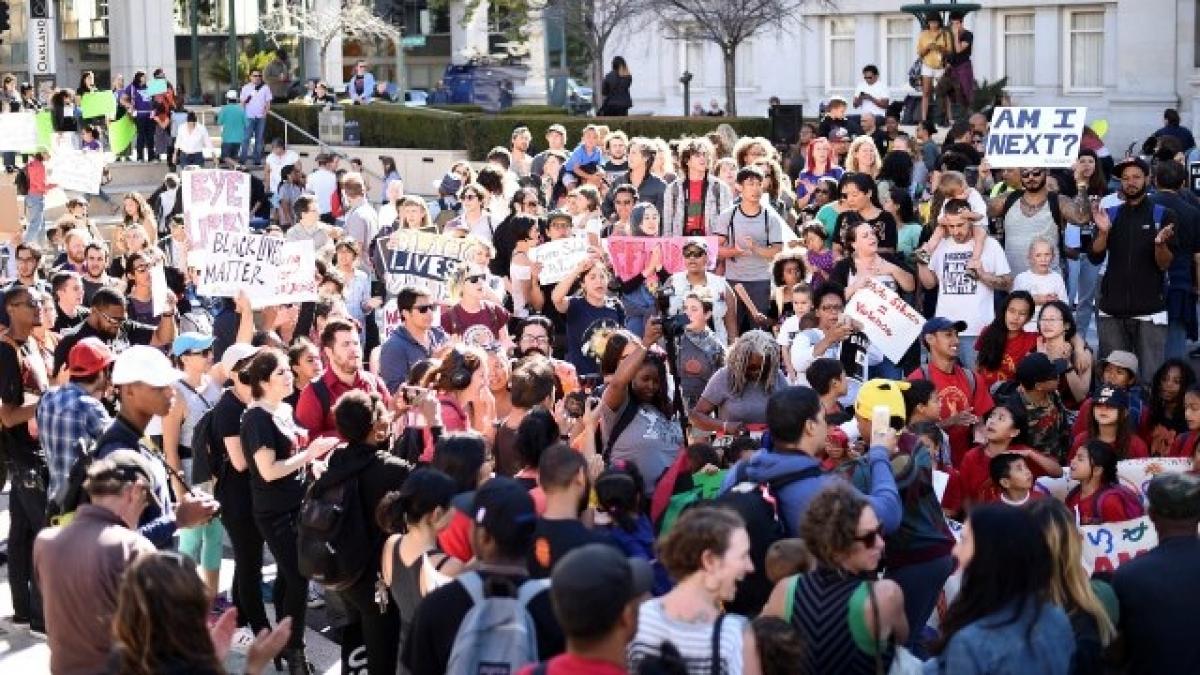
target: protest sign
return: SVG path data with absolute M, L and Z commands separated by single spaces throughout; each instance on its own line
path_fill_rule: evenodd
M 1189 181 L 1192 191 L 1200 194 L 1200 162 L 1194 161 L 1189 163 L 1188 167 L 1189 171 Z
M 38 140 L 37 129 L 37 121 L 33 112 L 19 112 L 0 114 L 0 151 L 17 152 L 23 152 L 35 148 Z
M 161 264 L 157 264 L 150 268 L 151 292 L 151 312 L 153 316 L 158 317 L 165 313 L 167 305 L 167 297 L 169 290 L 166 279 L 164 266 Z
M 106 162 L 103 153 L 61 149 L 55 152 L 47 166 L 48 170 L 47 181 L 65 190 L 98 195 Z
M 116 114 L 116 97 L 110 91 L 95 91 L 83 95 L 80 100 L 81 115 L 85 119 L 104 117 L 110 119 L 114 118 Z
M 1148 458 L 1124 460 L 1118 462 L 1118 477 L 1122 485 L 1131 488 L 1140 496 L 1144 496 L 1150 481 L 1153 477 L 1162 473 L 1172 473 L 1190 471 L 1192 467 L 1192 458 Z
M 250 184 L 249 175 L 241 172 L 215 169 L 203 169 L 182 172 L 183 212 L 187 221 L 190 240 L 194 246 L 207 250 L 211 234 L 217 232 L 235 233 L 247 231 L 250 205 Z
M 569 276 L 580 263 L 588 258 L 589 241 L 582 237 L 567 237 L 542 244 L 530 250 L 529 255 L 530 261 L 542 264 L 538 279 L 541 284 L 547 284 L 556 283 Z
M 21 223 L 16 186 L 10 182 L 2 182 L 0 186 L 0 234 L 8 234 L 19 233 L 23 231 Z M 1 273 L 4 268 L 0 268 Z
M 917 311 L 890 289 L 874 279 L 866 279 L 865 285 L 852 296 L 847 303 L 845 314 L 861 324 L 861 330 L 880 351 L 892 362 L 898 363 L 920 334 L 925 319 Z
M 126 150 L 134 141 L 136 134 L 136 126 L 130 116 L 126 116 L 108 125 L 110 147 L 114 154 L 120 154 Z
M 48 150 L 52 147 L 53 126 L 52 119 L 49 111 L 42 111 L 35 114 L 35 120 L 37 136 L 35 146 L 31 148 L 26 148 L 27 151 L 44 150 Z
M 1004 107 L 995 109 L 985 144 L 986 160 L 992 168 L 1070 168 L 1078 156 L 1087 109 L 1082 107 Z
M 166 93 L 168 88 L 166 79 L 156 78 L 152 78 L 147 84 L 146 88 L 142 92 L 143 96 L 150 97 Z
M 55 187 L 47 190 L 43 199 L 43 208 L 46 210 L 65 206 L 68 200 L 65 191 L 60 187 Z
M 396 299 L 393 297 L 383 304 L 375 313 L 376 321 L 378 326 L 381 343 L 387 340 L 394 331 L 398 329 L 401 324 L 400 312 L 397 306 Z
M 257 234 L 214 231 L 204 257 L 198 289 L 200 294 L 215 297 L 234 297 L 243 289 L 247 294 L 253 307 L 260 308 L 272 305 L 312 301 L 316 299 L 315 258 L 311 242 L 287 242 L 281 238 Z
M 682 253 L 683 246 L 693 240 L 705 241 L 708 249 L 708 261 L 705 268 L 711 270 L 716 267 L 718 238 L 714 236 L 704 237 L 670 237 L 666 238 L 614 236 L 604 240 L 616 274 L 621 280 L 626 281 L 643 272 L 653 249 L 660 248 L 663 267 L 669 274 L 686 270 Z
M 1082 562 L 1089 577 L 1095 572 L 1110 572 L 1137 556 L 1147 552 L 1155 547 L 1158 542 L 1156 531 L 1149 517 L 1144 516 L 1133 520 L 1095 525 L 1084 525 L 1079 527 L 1083 538 L 1082 547 Z
M 433 300 L 442 301 L 449 297 L 445 282 L 463 260 L 465 255 L 474 244 L 470 239 L 447 236 L 415 230 L 399 230 L 389 235 L 377 238 L 374 256 L 375 269 L 380 272 L 384 279 L 388 295 L 393 297 L 403 286 L 412 285 L 428 289 Z

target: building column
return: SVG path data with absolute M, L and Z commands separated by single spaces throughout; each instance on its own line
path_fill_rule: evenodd
M 159 0 L 125 0 L 109 4 L 109 27 L 110 67 L 113 74 L 124 74 L 128 83 L 136 71 L 143 70 L 149 75 L 155 68 L 162 68 L 171 82 L 178 82 L 177 64 L 174 41 L 175 33 L 172 3 Z
M 472 16 L 466 21 L 467 6 L 464 0 L 452 0 L 450 4 L 451 50 L 451 63 L 461 65 L 468 62 L 467 52 L 481 56 L 489 54 L 487 17 L 490 6 L 488 0 L 480 0 Z
M 544 12 L 540 10 L 533 10 L 528 13 L 524 42 L 529 50 L 527 59 L 528 71 L 524 82 L 514 88 L 514 103 L 521 104 L 544 105 L 548 103 L 548 81 L 545 21 Z

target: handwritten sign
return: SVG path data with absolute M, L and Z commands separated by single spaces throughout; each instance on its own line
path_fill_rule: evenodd
M 108 125 L 109 134 L 109 141 L 112 152 L 116 154 L 122 154 L 133 142 L 136 135 L 136 126 L 131 117 L 126 116 Z
M 310 242 L 287 242 L 282 238 L 246 233 L 230 233 L 217 231 L 212 233 L 202 266 L 198 290 L 200 294 L 213 297 L 235 297 L 239 291 L 245 290 L 254 308 L 315 300 L 317 295 L 314 253 Z
M 539 282 L 543 284 L 556 283 L 569 276 L 580 263 L 588 258 L 588 240 L 581 237 L 567 237 L 542 244 L 530 250 L 529 256 L 532 261 L 542 264 L 539 276 Z
M 183 209 L 187 222 L 190 240 L 194 246 L 207 250 L 211 234 L 217 232 L 234 233 L 245 232 L 248 228 L 250 204 L 250 175 L 235 171 L 211 169 L 185 171 L 181 173 L 183 200 Z
M 103 153 L 60 149 L 52 157 L 48 165 L 48 181 L 63 189 L 88 194 L 98 194 L 106 162 Z
M 656 249 L 660 250 L 663 267 L 669 274 L 686 270 L 682 251 L 684 245 L 695 240 L 703 241 L 707 244 L 708 256 L 706 270 L 716 269 L 718 237 L 671 237 L 667 238 L 614 236 L 604 240 L 616 274 L 622 281 L 627 281 L 643 271 L 652 252 Z
M 386 341 L 388 337 L 400 327 L 401 323 L 400 311 L 397 306 L 396 299 L 392 298 L 375 311 L 375 315 L 379 330 L 381 342 Z
M 1148 516 L 1116 523 L 1080 526 L 1080 531 L 1083 537 L 1082 554 L 1083 564 L 1089 576 L 1095 572 L 1110 572 L 1137 556 L 1145 553 L 1154 548 L 1158 542 L 1156 531 Z
M 845 314 L 862 325 L 862 331 L 877 348 L 892 362 L 899 362 L 920 334 L 925 319 L 917 311 L 890 289 L 873 279 L 867 279 L 864 286 L 848 300 Z
M 1134 491 L 1145 500 L 1146 490 L 1151 480 L 1156 476 L 1163 473 L 1174 473 L 1190 471 L 1192 467 L 1192 458 L 1148 458 L 1124 460 L 1118 462 L 1118 477 L 1121 483 Z
M 155 78 L 148 81 L 146 88 L 142 92 L 143 96 L 150 97 L 166 93 L 168 88 L 166 79 L 159 78 Z
M 23 152 L 35 148 L 38 144 L 37 122 L 34 112 L 0 113 L 0 151 Z
M 442 301 L 448 298 L 446 281 L 465 257 L 474 243 L 471 239 L 446 236 L 415 230 L 399 230 L 389 235 L 378 238 L 374 260 L 375 268 L 384 279 L 388 295 L 393 297 L 403 286 L 412 285 L 428 289 L 433 300 Z
M 992 168 L 1021 168 L 1026 167 L 1069 168 L 1078 156 L 1086 112 L 1084 107 L 1004 107 L 995 109 L 986 142 L 986 159 Z
M 81 115 L 85 119 L 104 117 L 110 119 L 116 117 L 116 97 L 110 91 L 97 91 L 84 94 L 80 100 Z

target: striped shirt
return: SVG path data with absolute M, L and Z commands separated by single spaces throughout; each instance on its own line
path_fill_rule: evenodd
M 712 668 L 714 623 L 687 622 L 676 620 L 666 615 L 661 598 L 656 598 L 642 604 L 639 609 L 638 630 L 628 649 L 629 672 L 637 672 L 643 660 L 658 656 L 663 642 L 669 640 L 679 651 L 686 665 L 689 675 L 712 675 L 715 671 L 722 675 L 741 675 L 743 669 L 742 658 L 743 633 L 748 621 L 740 615 L 727 614 L 721 623 L 720 650 L 720 667 L 716 671 Z

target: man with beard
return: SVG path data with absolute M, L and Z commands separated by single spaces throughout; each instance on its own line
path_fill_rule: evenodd
M 55 270 L 64 270 L 80 273 L 84 271 L 86 248 L 90 242 L 90 238 L 87 232 L 79 227 L 66 231 L 64 237 L 65 249 L 55 262 L 54 266 Z
M 128 319 L 125 300 L 121 294 L 110 288 L 100 288 L 93 296 L 89 304 L 90 311 L 86 320 L 73 331 L 64 335 L 55 349 L 53 373 L 56 378 L 65 363 L 72 347 L 85 337 L 97 337 L 118 354 L 131 345 L 147 345 L 158 347 L 170 344 L 174 339 L 176 331 L 175 310 L 175 296 L 168 291 L 165 311 L 157 327 L 133 321 Z
M 528 152 L 532 136 L 527 126 L 519 126 L 511 133 L 510 152 L 511 159 L 510 168 L 519 178 L 527 178 L 530 174 L 530 170 L 533 158 L 529 156 Z
M 1075 182 L 1085 184 L 1074 200 L 1048 190 L 1045 168 L 1020 168 L 1021 188 L 993 198 L 988 202 L 988 217 L 1003 220 L 1004 248 L 1013 277 L 1030 268 L 1028 252 L 1032 241 L 1039 237 L 1051 242 L 1054 248 L 1054 260 L 1050 268 L 1058 271 L 1062 232 L 1067 222 L 1083 225 L 1091 222 L 1085 179 L 1080 174 L 1080 165 L 1076 164 Z
M 52 328 L 53 332 L 61 334 L 78 326 L 86 320 L 89 314 L 88 310 L 84 305 L 84 290 L 81 276 L 78 272 L 64 270 L 55 273 L 51 280 L 52 293 L 55 301 L 56 319 Z
M 338 435 L 332 407 L 345 392 L 354 390 L 378 394 L 390 408 L 391 398 L 388 389 L 381 378 L 363 369 L 362 364 L 362 351 L 358 330 L 348 321 L 341 319 L 331 319 L 324 327 L 320 335 L 323 360 L 327 367 L 320 378 L 312 381 L 301 393 L 296 406 L 295 417 L 298 423 L 310 432 L 310 438 Z
M 1091 215 L 1096 225 L 1096 233 L 1088 256 L 1094 264 L 1102 264 L 1107 253 L 1108 268 L 1102 280 L 1097 305 L 1100 313 L 1098 323 L 1100 357 L 1104 358 L 1113 350 L 1130 351 L 1138 356 L 1141 381 L 1150 382 L 1156 369 L 1163 362 L 1168 326 L 1165 291 L 1165 273 L 1177 253 L 1191 255 L 1190 251 L 1179 252 L 1175 235 L 1177 217 L 1175 212 L 1147 199 L 1149 168 L 1142 159 L 1126 158 L 1115 166 L 1114 175 L 1121 180 L 1122 204 L 1106 209 L 1096 208 Z
M 624 132 L 618 130 L 608 134 L 604 139 L 605 159 L 601 168 L 605 171 L 610 181 L 620 174 L 625 172 L 629 169 L 627 155 L 629 140 Z
M 609 539 L 585 526 L 579 516 L 587 506 L 591 490 L 589 475 L 588 459 L 564 443 L 555 443 L 543 451 L 539 461 L 537 482 L 544 494 L 545 507 L 538 519 L 527 564 L 531 578 L 548 578 L 554 565 L 572 550 L 593 543 L 610 543 Z M 592 455 L 595 461 L 603 461 L 598 455 Z
M 430 357 L 434 351 L 448 342 L 449 338 L 440 326 L 433 325 L 436 305 L 426 289 L 415 286 L 405 286 L 396 295 L 396 307 L 401 323 L 384 342 L 380 348 L 380 375 L 383 379 L 389 392 L 395 392 L 405 381 L 411 368 L 419 361 Z
M 34 288 L 41 291 L 49 292 L 50 288 L 48 283 L 43 279 L 40 270 L 40 265 L 43 255 L 42 250 L 36 245 L 29 243 L 22 243 L 16 247 L 16 282 L 28 288 Z
M 84 262 L 81 279 L 84 289 L 83 302 L 89 306 L 97 291 L 103 288 L 117 288 L 118 281 L 107 274 L 108 262 L 107 253 L 101 244 L 93 242 L 85 246 Z
M 535 353 L 549 358 L 559 382 L 563 394 L 579 391 L 581 387 L 575 367 L 569 362 L 552 357 L 553 343 L 553 324 L 546 316 L 532 315 L 523 320 L 517 335 L 515 356 L 522 357 Z
M 661 215 L 663 211 L 663 197 L 667 187 L 664 181 L 650 172 L 656 157 L 656 148 L 646 138 L 634 138 L 629 144 L 627 155 L 625 159 L 629 171 L 615 177 L 602 205 L 602 210 L 605 216 L 611 219 L 615 213 L 615 188 L 623 184 L 630 184 L 636 188 L 639 201 L 652 203 Z

